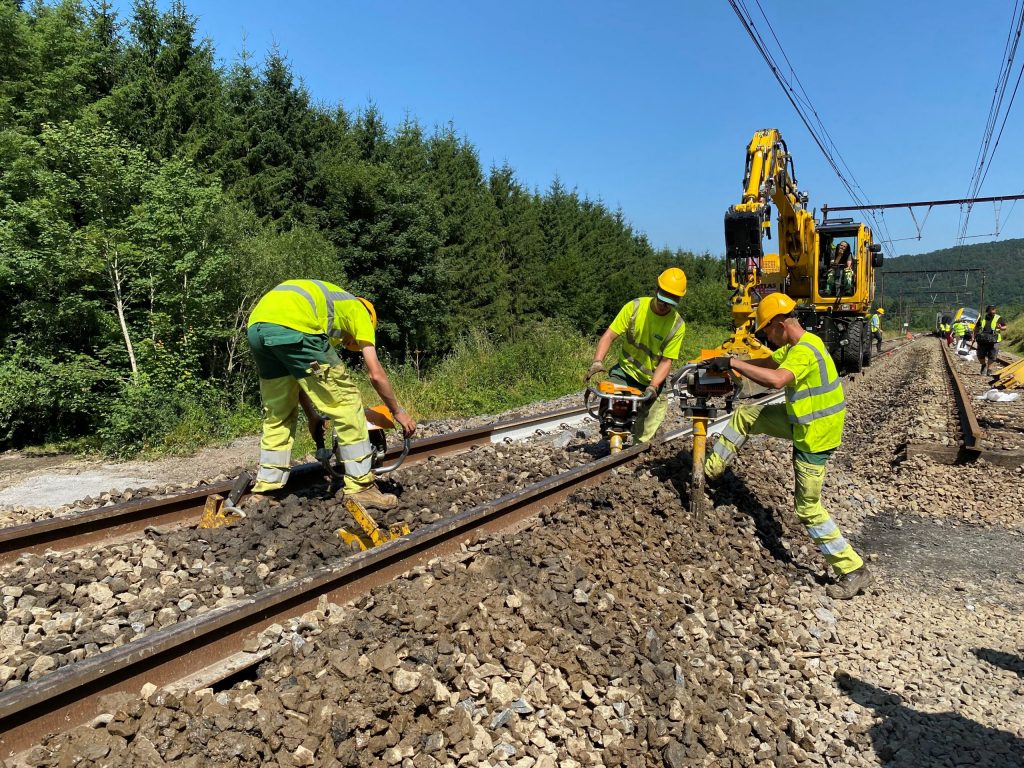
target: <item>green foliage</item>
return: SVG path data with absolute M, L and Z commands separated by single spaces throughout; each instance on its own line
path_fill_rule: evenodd
M 96 361 L 86 356 L 72 355 L 56 360 L 31 356 L 20 346 L 9 356 L 0 361 L 0 444 L 24 444 L 66 438 L 93 431 L 101 421 L 110 391 L 109 380 L 110 372 Z
M 961 306 L 980 308 L 981 304 L 995 303 L 1009 315 L 1013 306 L 1024 306 L 1024 239 L 1009 239 L 939 250 L 923 254 L 910 255 L 887 259 L 880 273 L 877 294 L 889 313 L 894 307 L 922 305 L 920 315 L 925 316 Z M 948 273 L 934 274 L 934 270 L 959 270 L 968 268 L 985 270 L 983 286 L 981 274 L 956 271 Z M 895 275 L 886 272 L 921 270 L 923 275 Z M 980 295 L 984 286 L 984 300 Z
M 187 449 L 201 435 L 213 440 L 253 426 L 259 396 L 244 334 L 248 312 L 263 293 L 286 278 L 326 278 L 374 301 L 380 318 L 377 346 L 396 371 L 400 398 L 422 398 L 423 415 L 498 409 L 576 388 L 579 362 L 625 301 L 653 293 L 657 274 L 671 264 L 686 269 L 690 284 L 684 312 L 692 327 L 729 327 L 723 263 L 708 256 L 654 249 L 623 215 L 555 180 L 545 192 L 525 188 L 509 165 L 484 171 L 475 147 L 450 124 L 427 132 L 411 117 L 392 130 L 372 104 L 357 114 L 314 104 L 284 55 L 274 48 L 257 64 L 247 52 L 223 69 L 182 1 L 134 0 L 127 19 L 119 19 L 109 0 L 0 3 L 0 255 L 0 384 L 0 446 L 95 435 L 111 454 Z

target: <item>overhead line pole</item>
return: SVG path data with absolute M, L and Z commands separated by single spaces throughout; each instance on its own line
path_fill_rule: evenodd
M 898 208 L 929 207 L 947 205 L 956 205 L 1006 201 L 1024 199 L 1024 194 L 1012 195 L 954 199 L 927 201 L 922 201 L 882 204 L 876 204 L 845 206 L 834 206 L 822 205 L 823 216 L 827 219 L 829 212 L 842 211 L 874 210 Z
M 980 303 L 984 304 L 985 286 L 985 269 L 981 268 L 960 268 L 938 269 L 896 270 L 888 270 L 883 267 L 878 271 L 879 285 L 879 304 L 884 304 L 884 277 L 887 275 L 895 275 L 918 274 L 927 275 L 943 273 L 958 273 L 981 272 L 981 280 Z M 968 290 L 965 284 L 964 292 Z M 930 290 L 925 293 L 935 293 Z

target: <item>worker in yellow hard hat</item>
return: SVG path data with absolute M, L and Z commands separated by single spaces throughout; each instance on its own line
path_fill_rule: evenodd
M 662 271 L 657 281 L 657 289 L 654 296 L 633 299 L 624 305 L 599 341 L 594 354 L 594 361 L 584 379 L 588 381 L 596 374 L 607 371 L 609 380 L 644 391 L 648 400 L 640 406 L 632 432 L 634 442 L 645 443 L 652 439 L 667 413 L 667 399 L 663 389 L 673 362 L 678 359 L 685 331 L 685 323 L 679 313 L 679 304 L 687 290 L 687 280 L 684 271 L 676 266 Z M 605 367 L 603 361 L 615 339 L 623 335 L 622 353 L 619 362 L 608 371 Z
M 881 318 L 885 313 L 884 308 L 878 307 L 870 319 L 870 331 L 876 343 L 876 349 L 879 354 L 882 350 L 883 337 L 881 330 Z
M 726 356 L 712 359 L 710 368 L 720 371 L 734 371 L 765 387 L 785 390 L 785 404 L 738 407 L 705 461 L 705 475 L 711 479 L 720 477 L 750 434 L 764 434 L 792 441 L 795 478 L 795 512 L 838 578 L 826 589 L 829 596 L 838 599 L 850 598 L 865 590 L 874 580 L 861 557 L 848 542 L 821 503 L 821 494 L 828 459 L 841 443 L 845 414 L 845 399 L 842 385 L 833 361 L 820 338 L 804 329 L 794 315 L 795 301 L 783 293 L 772 293 L 761 299 L 756 312 L 756 328 L 777 351 L 769 358 L 742 360 Z
M 344 492 L 364 506 L 387 510 L 398 504 L 395 495 L 382 493 L 376 486 L 371 462 L 372 451 L 361 395 L 334 348 L 339 345 L 362 354 L 370 382 L 408 438 L 415 431 L 416 423 L 398 403 L 388 378 L 378 358 L 375 347 L 376 311 L 368 300 L 356 296 L 331 283 L 317 280 L 286 280 L 263 296 L 248 318 L 248 340 L 258 368 L 264 415 L 259 472 L 252 493 L 259 494 L 283 488 L 288 478 L 299 403 L 314 420 L 321 414 L 332 422 L 344 464 Z

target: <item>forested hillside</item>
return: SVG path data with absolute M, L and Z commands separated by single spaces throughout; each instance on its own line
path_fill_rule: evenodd
M 1012 316 L 1024 308 L 1024 239 L 1009 239 L 938 250 L 932 252 L 887 259 L 878 282 L 879 301 L 889 307 L 918 305 L 913 314 L 926 318 L 926 324 L 931 322 L 928 316 L 951 307 L 966 305 L 976 307 L 983 303 L 996 303 L 1004 314 Z M 964 269 L 984 269 L 984 300 L 981 296 L 982 276 L 978 273 L 966 273 Z M 886 274 L 896 271 L 912 271 L 923 274 Z M 957 270 L 950 273 L 936 273 L 935 270 Z
M 388 127 L 371 105 L 358 110 L 315 104 L 280 50 L 219 66 L 211 43 L 197 39 L 195 21 L 181 1 L 162 13 L 153 0 L 136 1 L 129 19 L 119 19 L 106 0 L 27 4 L 0 0 L 0 290 L 5 309 L 0 318 L 0 445 L 96 433 L 120 442 L 190 409 L 229 409 L 254 399 L 252 375 L 243 333 L 247 312 L 263 292 L 285 278 L 328 278 L 375 301 L 380 317 L 380 346 L 391 361 L 440 361 L 465 331 L 484 332 L 497 341 L 530 333 L 536 320 L 553 318 L 567 328 L 589 335 L 605 326 L 625 299 L 649 292 L 655 275 L 668 264 L 682 264 L 692 280 L 687 315 L 728 317 L 719 260 L 654 249 L 619 212 L 580 196 L 557 178 L 543 192 L 523 185 L 510 165 L 484 169 L 471 142 L 452 125 L 426 129 L 413 119 Z

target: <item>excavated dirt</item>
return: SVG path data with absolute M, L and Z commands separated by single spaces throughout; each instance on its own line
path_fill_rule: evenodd
M 668 766 L 980 766 L 1006 768 L 1024 766 L 1024 628 L 1019 620 L 1021 587 L 1012 564 L 1024 558 L 1021 509 L 991 514 L 967 497 L 958 474 L 922 475 L 928 460 L 901 461 L 899 445 L 927 430 L 941 437 L 935 410 L 946 406 L 926 392 L 942 390 L 935 347 L 921 342 L 877 363 L 848 388 L 847 439 L 830 466 L 824 502 L 880 577 L 877 589 L 851 601 L 836 604 L 823 594 L 823 563 L 792 514 L 790 449 L 782 442 L 755 437 L 726 481 L 712 488 L 713 514 L 691 518 L 684 481 L 689 463 L 678 442 L 547 512 L 528 532 L 486 542 L 459 560 L 436 561 L 344 608 L 326 605 L 294 622 L 294 633 L 275 627 L 269 638 L 286 638 L 254 678 L 217 693 L 208 689 L 179 697 L 159 691 L 109 702 L 110 722 L 45 739 L 29 756 L 30 765 L 292 766 L 296 765 L 507 766 L 526 768 L 591 765 Z M 988 497 L 1001 498 L 1020 482 L 1018 472 L 989 468 Z M 285 530 L 264 530 L 264 548 Z

